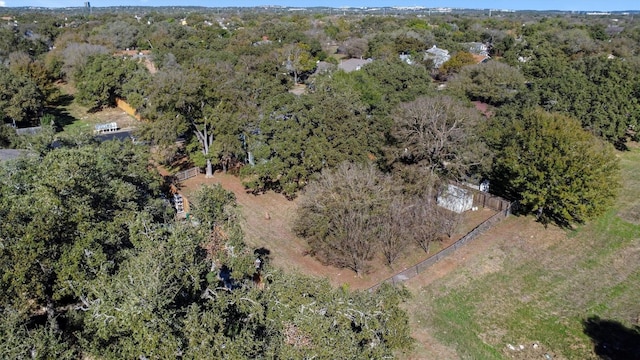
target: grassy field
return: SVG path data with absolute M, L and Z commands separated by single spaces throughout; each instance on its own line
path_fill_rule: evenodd
M 61 94 L 58 105 L 54 108 L 47 109 L 49 113 L 53 114 L 61 127 L 63 132 L 68 133 L 86 132 L 92 133 L 96 124 L 100 124 L 116 122 L 120 128 L 127 128 L 134 127 L 138 124 L 137 120 L 127 114 L 123 111 L 117 108 L 109 108 L 96 112 L 90 112 L 88 108 L 77 103 L 74 99 L 75 89 L 70 85 L 66 83 L 57 84 Z
M 529 218 L 510 218 L 483 237 L 493 244 L 485 251 L 447 275 L 424 286 L 411 282 L 407 283 L 414 295 L 406 308 L 411 313 L 413 333 L 428 333 L 446 352 L 434 352 L 431 346 L 419 342 L 411 358 L 516 359 L 595 359 L 600 357 L 612 359 L 640 359 L 640 333 L 637 326 L 640 320 L 640 181 L 640 149 L 636 147 L 620 155 L 623 185 L 616 207 L 592 222 L 570 231 L 551 227 L 546 228 Z

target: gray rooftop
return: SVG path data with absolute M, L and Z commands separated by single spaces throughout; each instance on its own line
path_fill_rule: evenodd
M 358 70 L 363 66 L 373 61 L 372 59 L 359 59 L 353 58 L 341 62 L 338 66 L 338 68 L 346 72 L 349 72 Z
M 25 156 L 28 152 L 27 150 L 7 149 L 0 149 L 0 162 L 11 160 L 18 158 L 22 156 Z

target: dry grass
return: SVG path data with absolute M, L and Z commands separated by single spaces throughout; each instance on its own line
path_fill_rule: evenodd
M 434 243 L 429 255 L 414 245 L 409 246 L 402 257 L 391 267 L 386 266 L 382 255 L 372 261 L 372 267 L 368 273 L 361 277 L 357 277 L 353 271 L 325 265 L 307 254 L 308 246 L 304 240 L 295 236 L 292 230 L 292 225 L 296 215 L 297 200 L 290 201 L 280 194 L 269 192 L 259 195 L 254 195 L 247 192 L 237 177 L 228 174 L 216 173 L 212 179 L 206 179 L 202 174 L 195 178 L 189 179 L 181 184 L 183 191 L 187 196 L 193 191 L 203 184 L 212 184 L 219 183 L 226 189 L 234 192 L 241 209 L 244 219 L 245 240 L 250 247 L 257 248 L 265 248 L 270 251 L 272 264 L 286 270 L 297 271 L 312 276 L 329 278 L 330 282 L 336 286 L 347 285 L 352 289 L 366 289 L 404 269 L 414 265 L 437 252 L 439 248 L 446 246 L 463 236 L 470 230 L 494 214 L 495 212 L 487 209 L 468 213 L 463 224 L 459 226 L 452 238 L 442 243 Z
M 461 252 L 453 256 L 457 266 L 450 267 L 444 274 L 438 274 L 444 264 L 438 264 L 433 269 L 435 274 L 426 274 L 408 282 L 415 297 L 405 306 L 411 314 L 414 336 L 426 347 L 436 338 L 445 350 L 440 358 L 501 359 L 541 359 L 546 353 L 556 359 L 598 359 L 592 340 L 584 331 L 584 321 L 592 316 L 617 321 L 631 329 L 638 324 L 640 314 L 637 299 L 640 294 L 640 228 L 637 224 L 637 210 L 640 206 L 640 152 L 637 148 L 621 155 L 624 187 L 616 207 L 596 220 L 569 232 L 552 226 L 546 228 L 529 218 L 510 218 L 475 241 L 467 251 L 476 246 L 485 246 L 479 252 Z M 429 335 L 424 341 L 420 336 L 423 332 Z M 421 358 L 415 353 L 408 358 Z M 456 356 L 450 355 L 453 348 Z

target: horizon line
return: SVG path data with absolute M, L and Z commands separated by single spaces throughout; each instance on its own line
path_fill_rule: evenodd
M 594 9 L 586 10 L 534 9 L 483 8 L 463 7 L 447 7 L 401 6 L 397 5 L 375 6 L 342 6 L 338 7 L 332 6 L 298 6 L 276 5 L 245 5 L 223 6 L 182 5 L 114 5 L 112 6 L 91 6 L 91 8 L 102 9 L 126 7 L 151 8 L 203 8 L 207 9 L 226 8 L 271 8 L 294 9 L 376 9 L 383 9 L 387 8 L 405 10 L 432 10 L 436 9 L 441 10 L 488 10 L 500 12 L 540 12 L 591 13 L 604 15 L 613 13 L 640 12 L 640 9 L 610 10 L 598 10 Z M 82 9 L 87 6 L 0 6 L 0 9 L 19 9 L 23 8 L 30 9 Z

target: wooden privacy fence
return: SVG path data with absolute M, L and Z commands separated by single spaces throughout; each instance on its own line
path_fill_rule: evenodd
M 503 199 L 488 194 L 490 197 L 498 199 L 505 203 L 496 202 L 493 204 L 501 204 L 504 208 L 476 227 L 460 239 L 427 259 L 388 278 L 368 289 L 368 291 L 373 292 L 382 285 L 386 283 L 396 285 L 414 277 L 425 271 L 439 261 L 453 253 L 465 244 L 471 241 L 505 219 L 510 213 L 511 208 L 510 203 Z
M 179 182 L 196 176 L 199 174 L 200 170 L 198 167 L 194 167 L 189 169 L 179 172 L 174 175 L 174 179 Z
M 475 206 L 492 209 L 496 211 L 502 211 L 506 209 L 510 208 L 511 204 L 510 202 L 500 197 L 492 195 L 486 192 L 474 191 L 474 197 L 473 201 Z
M 142 120 L 141 116 L 137 113 L 136 109 L 129 105 L 125 100 L 120 98 L 116 98 L 116 106 L 122 110 L 129 115 L 135 118 L 139 121 L 143 121 Z

